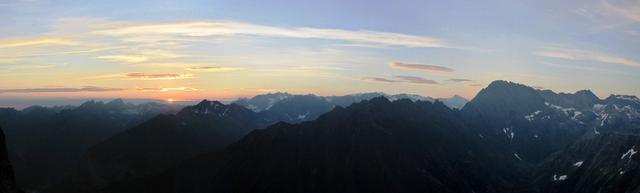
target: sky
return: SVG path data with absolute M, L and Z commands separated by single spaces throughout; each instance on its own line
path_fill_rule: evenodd
M 640 1 L 592 0 L 550 0 L 426 1 L 328 0 L 320 1 L 284 0 L 262 1 L 175 1 L 153 0 L 142 1 L 122 0 L 99 1 L 45 0 L 0 0 L 0 106 L 13 106 L 9 101 L 38 99 L 143 98 L 166 100 L 198 100 L 202 99 L 227 100 L 278 91 L 300 94 L 337 95 L 364 92 L 409 93 L 435 97 L 449 97 L 456 94 L 470 98 L 493 80 L 507 80 L 558 92 L 572 92 L 588 88 L 601 98 L 614 94 L 640 95 Z

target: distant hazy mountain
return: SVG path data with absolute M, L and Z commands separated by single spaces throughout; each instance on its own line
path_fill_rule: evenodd
M 243 106 L 256 112 L 260 112 L 266 115 L 267 119 L 283 121 L 291 123 L 313 120 L 322 114 L 330 111 L 333 107 L 338 106 L 346 107 L 354 103 L 378 97 L 383 96 L 392 101 L 403 99 L 409 99 L 413 101 L 434 101 L 432 97 L 427 97 L 411 94 L 403 94 L 391 95 L 378 92 L 353 94 L 341 96 L 327 96 L 305 95 L 295 95 L 279 92 L 262 95 L 258 95 L 249 99 L 245 98 L 232 102 L 236 104 Z M 457 95 L 451 98 L 437 99 L 442 101 L 448 106 L 452 108 L 461 108 L 468 101 Z
M 256 112 L 259 112 L 267 110 L 274 106 L 277 103 L 293 96 L 293 95 L 286 93 L 278 92 L 276 93 L 272 93 L 261 95 L 257 95 L 251 98 L 241 98 L 233 102 L 234 103 L 243 106 Z
M 26 190 L 43 188 L 53 184 L 72 172 L 80 158 L 90 147 L 107 138 L 149 119 L 157 114 L 174 112 L 177 107 L 158 103 L 146 103 L 138 105 L 129 104 L 120 99 L 116 99 L 107 103 L 92 101 L 88 101 L 77 107 L 29 107 L 20 111 L 8 108 L 0 109 L 0 123 L 5 129 L 8 139 L 8 143 L 13 154 L 11 158 L 16 166 L 16 175 L 19 183 Z
M 449 98 L 440 98 L 437 100 L 441 101 L 450 108 L 461 109 L 465 106 L 465 104 L 469 102 L 467 99 L 458 95 L 455 95 Z

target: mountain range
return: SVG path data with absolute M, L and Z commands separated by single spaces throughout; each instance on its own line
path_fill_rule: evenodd
M 368 93 L 340 96 L 293 95 L 285 93 L 274 93 L 238 100 L 230 104 L 206 100 L 173 113 L 159 113 L 121 129 L 92 142 L 71 165 L 59 179 L 39 188 L 43 192 L 283 192 L 524 192 L 534 193 L 553 192 L 640 192 L 640 158 L 636 155 L 640 148 L 640 99 L 634 96 L 614 95 L 601 99 L 587 89 L 571 93 L 557 93 L 507 81 L 495 81 L 480 91 L 470 102 L 459 96 L 444 100 L 405 94 Z M 53 110 L 45 108 L 42 112 L 17 119 L 18 114 L 29 114 L 27 110 L 3 112 L 0 124 L 20 136 L 18 130 L 33 132 L 65 141 L 83 137 L 74 136 L 44 135 L 50 127 L 35 128 L 28 124 L 44 123 L 64 112 L 78 109 Z M 37 147 L 43 144 L 15 139 L 15 152 L 22 153 L 30 143 Z M 20 175 L 20 167 L 16 166 L 18 184 L 22 186 Z M 20 159 L 12 159 L 13 164 L 28 163 Z M 89 113 L 70 114 L 64 117 L 82 116 Z M 57 159 L 42 156 L 42 162 Z M 120 123 L 118 119 L 108 123 Z

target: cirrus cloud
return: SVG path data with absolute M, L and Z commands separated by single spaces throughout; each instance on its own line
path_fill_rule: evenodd
M 437 81 L 426 79 L 420 77 L 410 76 L 393 76 L 393 79 L 384 78 L 380 77 L 366 77 L 361 79 L 363 80 L 372 82 L 391 83 L 403 83 L 424 84 L 439 84 Z
M 474 80 L 467 79 L 455 78 L 451 78 L 453 79 L 448 79 L 444 81 L 451 82 L 470 82 Z
M 198 67 L 194 67 L 186 68 L 186 70 L 198 72 L 222 72 L 233 71 L 242 70 L 242 68 L 234 67 L 229 67 L 211 66 L 202 66 Z
M 536 51 L 532 52 L 533 55 L 551 58 L 563 59 L 566 60 L 587 61 L 607 63 L 624 65 L 632 67 L 640 67 L 640 62 L 630 59 L 618 56 L 602 53 L 595 52 L 584 50 L 574 49 L 555 47 L 550 47 L 544 50 Z
M 74 88 L 61 87 L 59 88 L 32 88 L 10 89 L 0 89 L 0 93 L 40 93 L 61 92 L 99 92 L 120 91 L 124 90 L 126 89 L 118 88 L 99 87 L 93 86 L 84 86 L 86 87 Z
M 173 80 L 180 79 L 193 78 L 194 77 L 190 74 L 168 73 L 152 73 L 132 72 L 127 73 L 111 74 L 82 78 L 85 80 L 119 80 L 117 79 L 124 80 Z
M 77 45 L 80 43 L 74 41 L 60 38 L 37 38 L 35 39 L 22 39 L 6 40 L 0 41 L 0 48 L 12 48 L 16 47 L 35 46 L 72 46 Z
M 393 68 L 397 68 L 407 70 L 416 70 L 423 71 L 442 72 L 453 72 L 454 70 L 450 68 L 442 66 L 433 65 L 421 64 L 410 64 L 398 62 L 392 62 L 388 64 L 390 65 L 389 66 Z
M 152 24 L 129 24 L 124 26 L 94 31 L 93 34 L 121 37 L 130 37 L 134 36 L 145 37 L 150 37 L 159 35 L 183 37 L 231 36 L 238 35 L 293 38 L 310 39 L 318 39 L 335 40 L 393 46 L 416 47 L 456 47 L 443 40 L 432 37 L 386 32 L 362 30 L 348 30 L 325 28 L 295 27 L 285 27 L 261 25 L 241 22 L 229 21 L 198 21 L 194 22 L 183 22 Z
M 433 80 L 425 79 L 420 77 L 410 76 L 393 76 L 397 79 L 401 81 L 400 82 L 414 83 L 417 84 L 437 84 L 439 83 Z
M 152 92 L 160 92 L 177 91 L 198 91 L 200 90 L 195 88 L 189 87 L 170 87 L 168 88 L 140 88 L 136 89 L 139 91 Z
M 104 56 L 98 56 L 97 59 L 99 59 L 109 61 L 118 62 L 133 63 L 137 63 L 144 62 L 148 60 L 148 58 L 144 56 L 140 56 L 122 55 L 108 55 Z

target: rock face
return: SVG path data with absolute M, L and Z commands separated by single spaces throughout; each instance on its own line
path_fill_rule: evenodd
M 8 157 L 7 147 L 6 146 L 4 133 L 0 127 L 0 193 L 16 193 L 21 192 L 17 187 L 15 180 L 14 175 L 13 169 Z

